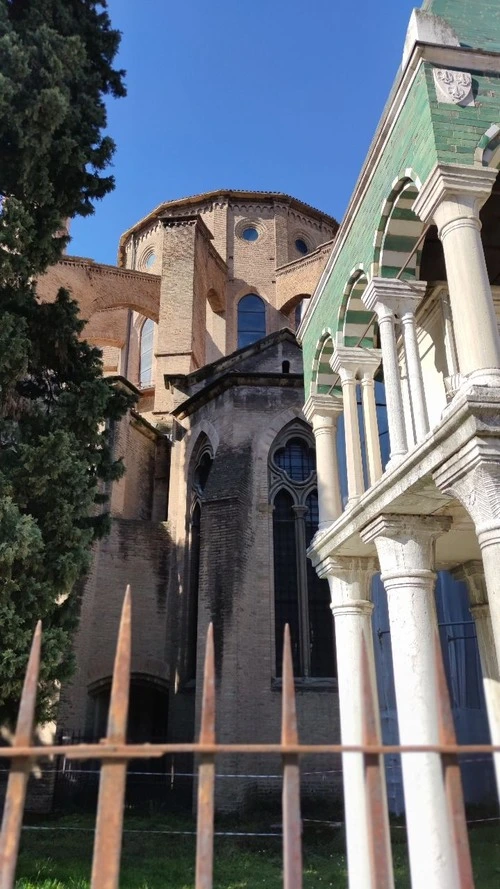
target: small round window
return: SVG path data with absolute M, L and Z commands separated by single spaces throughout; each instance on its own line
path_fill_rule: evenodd
M 257 240 L 259 236 L 259 232 L 255 227 L 251 226 L 247 226 L 242 232 L 243 239 L 249 242 L 252 242 Z
M 309 250 L 308 246 L 304 240 L 300 238 L 296 239 L 295 244 L 296 249 L 299 253 L 303 255 L 308 254 Z
M 156 256 L 154 253 L 151 253 L 146 257 L 145 262 L 145 267 L 148 269 L 152 268 L 156 261 Z

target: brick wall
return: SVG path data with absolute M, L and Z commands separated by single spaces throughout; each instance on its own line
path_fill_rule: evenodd
M 79 732 L 89 729 L 91 713 L 89 687 L 111 677 L 120 614 L 126 585 L 130 583 L 132 591 L 132 672 L 146 677 L 168 681 L 169 675 L 166 657 L 167 621 L 167 586 L 171 541 L 167 524 L 113 519 L 111 534 L 96 546 L 92 569 L 84 586 L 80 624 L 75 643 L 77 670 L 72 682 L 62 690 L 58 721 L 59 727 Z
M 153 501 L 156 445 L 158 436 L 149 426 L 129 413 L 116 425 L 114 437 L 114 454 L 116 459 L 122 458 L 126 468 L 126 474 L 113 485 L 110 507 L 112 515 L 127 519 L 142 519 L 147 521 L 151 518 Z
M 205 637 L 209 621 L 213 620 L 215 633 L 218 710 L 218 730 L 222 741 L 270 741 L 279 739 L 281 694 L 274 686 L 274 628 L 272 546 L 272 515 L 269 507 L 267 455 L 275 435 L 263 446 L 262 441 L 269 438 L 269 428 L 277 430 L 302 413 L 303 391 L 298 388 L 267 387 L 232 388 L 199 409 L 187 422 L 188 430 L 174 448 L 184 452 L 184 459 L 177 457 L 178 489 L 184 493 L 177 502 L 177 515 L 171 517 L 178 530 L 176 552 L 183 555 L 175 570 L 176 621 L 171 637 L 172 665 L 181 666 L 185 639 L 180 614 L 188 612 L 189 581 L 186 555 L 188 537 L 181 547 L 180 540 L 187 527 L 189 456 L 199 435 L 209 433 L 216 446 L 214 461 L 205 492 L 202 508 L 202 550 L 199 587 L 197 714 L 199 718 L 200 693 Z M 339 740 L 337 691 L 323 691 L 309 690 L 298 691 L 298 716 L 303 740 Z M 279 781 L 241 778 L 218 782 L 218 806 L 222 810 L 257 804 L 263 797 L 274 798 L 280 793 Z M 339 767 L 332 757 L 327 763 L 310 762 L 305 765 L 304 790 L 327 795 L 338 792 L 340 775 L 319 775 L 317 771 Z M 176 738 L 188 734 L 193 693 L 183 686 L 181 670 L 179 688 L 172 702 L 170 730 Z M 300 364 L 300 351 L 288 341 L 248 361 L 246 369 L 275 369 L 286 353 L 293 372 Z M 217 769 L 233 775 L 279 773 L 280 765 L 259 759 L 240 761 L 223 758 Z

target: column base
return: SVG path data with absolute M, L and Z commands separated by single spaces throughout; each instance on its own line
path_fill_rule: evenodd
M 408 452 L 398 453 L 391 456 L 385 468 L 384 473 L 391 471 L 401 464 L 404 460 Z

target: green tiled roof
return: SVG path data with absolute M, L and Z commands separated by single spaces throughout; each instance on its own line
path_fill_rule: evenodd
M 496 51 L 500 52 L 500 0 L 425 0 L 422 7 L 426 11 L 442 18 L 455 30 L 461 43 L 472 48 Z

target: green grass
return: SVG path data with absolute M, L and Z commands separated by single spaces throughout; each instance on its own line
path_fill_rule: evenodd
M 15 889 L 88 889 L 93 838 L 93 818 L 84 816 L 67 816 L 62 818 L 32 822 L 32 826 L 50 826 L 50 831 L 24 830 Z M 195 838 L 190 836 L 170 836 L 152 831 L 193 830 L 193 822 L 187 819 L 159 817 L 143 818 L 131 817 L 126 820 L 126 828 L 142 832 L 124 834 L 120 889 L 192 889 L 194 882 L 194 862 Z M 282 889 L 280 838 L 240 838 L 216 837 L 215 852 L 215 889 Z M 304 836 L 304 889 L 345 889 L 347 881 L 343 834 L 340 829 L 306 824 Z M 500 834 L 499 823 L 474 828 L 470 835 L 477 889 L 497 889 L 500 881 Z M 394 863 L 397 889 L 409 889 L 407 859 L 404 831 L 395 827 L 393 831 Z M 263 816 L 263 823 L 247 825 L 218 824 L 216 830 L 271 830 L 272 820 Z M 57 827 L 72 827 L 78 830 L 58 830 Z

